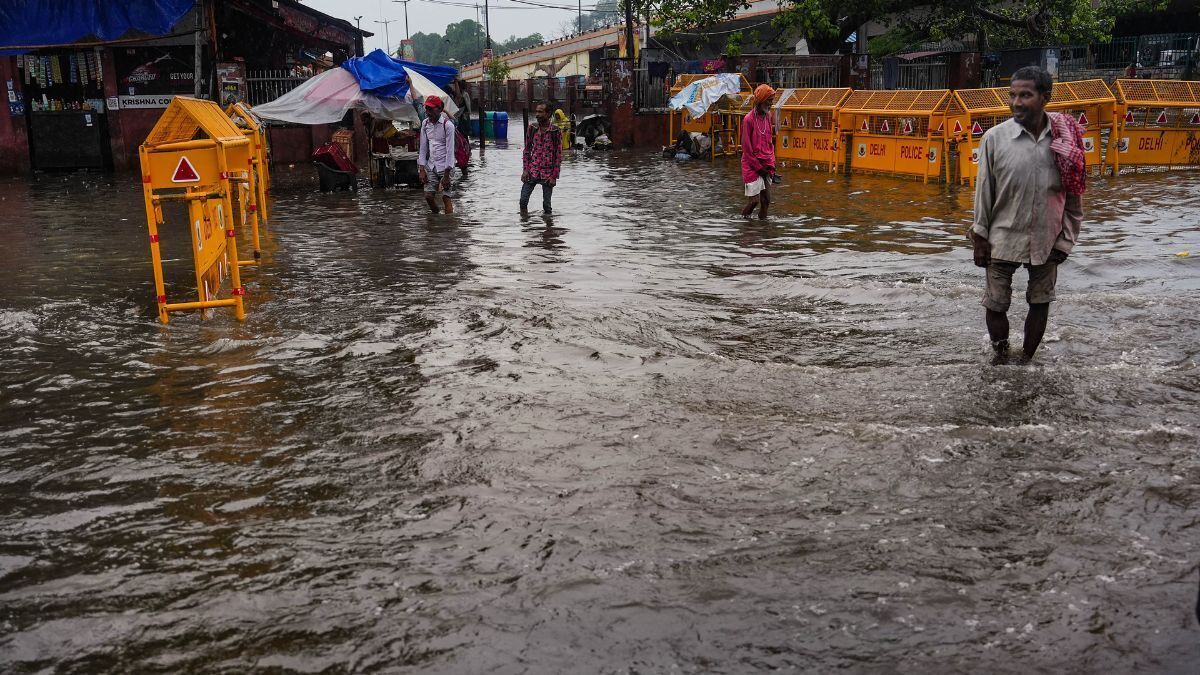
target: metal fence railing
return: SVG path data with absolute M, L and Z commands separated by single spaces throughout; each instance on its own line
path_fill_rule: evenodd
M 645 111 L 661 111 L 667 109 L 667 103 L 669 99 L 667 79 L 665 74 L 657 76 L 645 68 L 635 69 L 635 85 L 637 89 L 636 99 L 640 110 Z
M 948 67 L 945 56 L 937 55 L 906 60 L 896 57 L 886 57 L 870 65 L 872 90 L 923 90 L 947 88 L 948 76 Z
M 310 77 L 293 75 L 290 70 L 267 70 L 265 71 L 251 71 L 247 77 L 247 87 L 248 103 L 252 106 L 263 104 L 276 99 L 298 87 Z
M 1065 81 L 1100 78 L 1110 80 L 1125 76 L 1129 69 L 1134 77 L 1154 79 L 1189 79 L 1200 76 L 1200 33 L 1168 33 L 1113 38 L 1110 42 L 1085 45 L 1069 45 L 1061 47 L 1058 65 L 1059 79 Z

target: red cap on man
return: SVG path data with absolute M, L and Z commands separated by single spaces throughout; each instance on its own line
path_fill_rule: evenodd
M 438 95 L 430 95 L 424 99 L 424 105 L 428 108 L 441 107 L 445 106 L 442 100 Z

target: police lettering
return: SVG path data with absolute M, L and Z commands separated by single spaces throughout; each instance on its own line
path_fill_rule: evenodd
M 830 141 L 827 139 L 814 139 L 813 148 L 817 150 L 821 150 L 828 151 L 830 148 Z
M 900 147 L 900 159 L 925 159 L 925 150 L 923 146 L 914 146 L 906 145 Z

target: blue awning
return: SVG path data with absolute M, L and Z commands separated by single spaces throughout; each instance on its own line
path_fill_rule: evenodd
M 446 66 L 435 66 L 403 60 L 388 56 L 383 50 L 377 49 L 366 56 L 349 59 L 342 63 L 342 67 L 353 74 L 359 85 L 360 89 L 379 97 L 403 98 L 408 90 L 406 67 L 418 72 L 443 90 L 458 73 L 456 69 Z
M 48 46 L 72 43 L 88 37 L 103 41 L 121 38 L 132 30 L 151 35 L 165 35 L 193 8 L 195 0 L 3 0 L 0 4 L 0 54 L 16 54 L 27 50 L 1 51 L 7 48 Z

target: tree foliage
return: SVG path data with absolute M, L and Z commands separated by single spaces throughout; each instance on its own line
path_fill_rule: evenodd
M 461 65 L 479 60 L 486 45 L 485 31 L 481 24 L 471 19 L 467 19 L 447 25 L 444 34 L 419 32 L 412 35 L 416 61 L 437 65 L 454 64 Z M 497 55 L 543 42 L 542 34 L 535 33 L 524 37 L 510 36 L 508 40 L 501 42 L 493 41 L 493 49 Z M 396 52 L 399 56 L 401 51 L 398 47 Z
M 993 44 L 1012 45 L 1083 43 L 1107 40 L 1117 18 L 1133 12 L 1160 9 L 1166 5 L 1166 0 L 1083 0 L 1025 0 L 1019 3 L 1008 0 L 780 0 L 782 12 L 772 21 L 776 27 L 790 29 L 800 37 L 806 38 L 814 52 L 832 53 L 841 50 L 849 36 L 865 23 L 872 20 L 896 24 L 909 34 L 926 39 L 941 39 L 977 33 Z M 697 32 L 698 27 L 710 26 L 731 20 L 738 11 L 749 6 L 747 0 L 661 0 L 654 16 L 655 25 L 666 32 Z

